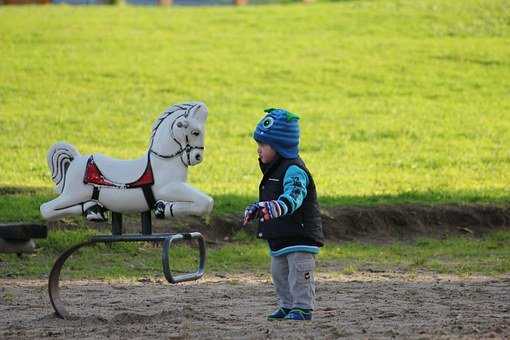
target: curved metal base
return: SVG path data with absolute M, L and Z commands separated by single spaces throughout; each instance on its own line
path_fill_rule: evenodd
M 168 282 L 173 284 L 186 281 L 196 280 L 202 277 L 205 271 L 206 252 L 205 243 L 203 236 L 197 232 L 178 234 L 126 235 L 108 235 L 94 236 L 87 241 L 74 246 L 63 252 L 57 259 L 50 273 L 48 287 L 50 300 L 57 316 L 64 319 L 72 319 L 73 317 L 65 308 L 62 300 L 60 296 L 60 289 L 59 284 L 61 271 L 66 260 L 74 253 L 82 247 L 94 245 L 98 243 L 103 243 L 108 244 L 116 242 L 156 242 L 163 243 L 162 260 L 164 274 Z M 199 266 L 197 272 L 175 276 L 172 274 L 170 268 L 170 259 L 169 253 L 172 242 L 183 240 L 191 240 L 195 239 L 198 241 L 200 256 Z
M 50 273 L 49 279 L 49 283 L 48 287 L 50 300 L 55 311 L 57 317 L 64 319 L 71 319 L 71 316 L 66 310 L 60 296 L 60 291 L 59 282 L 61 270 L 65 262 L 69 257 L 71 255 L 80 248 L 86 246 L 95 244 L 97 242 L 89 241 L 77 245 L 70 248 L 60 255 L 56 261 Z

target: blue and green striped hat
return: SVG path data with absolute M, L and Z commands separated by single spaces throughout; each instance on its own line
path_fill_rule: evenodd
M 265 110 L 266 116 L 258 123 L 254 132 L 253 137 L 257 142 L 268 144 L 284 158 L 297 158 L 299 151 L 299 142 L 300 134 L 298 121 L 300 116 L 280 108 L 271 108 Z

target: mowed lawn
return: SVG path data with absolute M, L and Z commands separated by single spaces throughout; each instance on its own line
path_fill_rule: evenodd
M 503 0 L 408 0 L 385 0 L 377 1 L 345 1 L 330 3 L 229 7 L 39 6 L 0 7 L 0 221 L 39 219 L 38 205 L 55 196 L 45 156 L 52 143 L 62 140 L 72 143 L 83 153 L 97 152 L 124 159 L 137 158 L 146 151 L 152 123 L 161 111 L 175 102 L 202 100 L 209 106 L 205 161 L 190 170 L 189 182 L 215 198 L 215 213 L 241 212 L 245 204 L 256 199 L 259 177 L 256 146 L 250 135 L 266 107 L 283 107 L 301 115 L 302 142 L 301 153 L 315 177 L 322 205 L 335 205 L 466 202 L 503 204 L 510 202 L 510 2 Z

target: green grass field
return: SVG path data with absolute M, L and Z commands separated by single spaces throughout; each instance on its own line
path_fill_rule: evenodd
M 39 219 L 38 205 L 54 196 L 45 158 L 50 144 L 63 139 L 73 144 L 83 153 L 98 152 L 125 159 L 136 158 L 146 151 L 152 121 L 170 104 L 190 100 L 203 100 L 210 109 L 207 129 L 205 162 L 189 171 L 191 184 L 215 197 L 215 213 L 241 211 L 245 204 L 256 199 L 259 177 L 255 144 L 250 136 L 266 107 L 284 107 L 301 115 L 302 141 L 301 153 L 315 177 L 322 204 L 433 203 L 452 202 L 505 203 L 510 202 L 510 3 L 505 0 L 443 0 L 385 0 L 377 1 L 345 1 L 330 3 L 229 7 L 170 8 L 117 6 L 25 6 L 0 8 L 0 170 L 0 221 Z
M 318 257 L 320 272 L 336 273 L 348 275 L 353 273 L 365 271 L 396 271 L 410 273 L 421 271 L 469 276 L 473 274 L 498 275 L 510 272 L 510 231 L 499 231 L 486 235 L 483 239 L 461 238 L 454 238 L 443 240 L 421 239 L 413 244 L 405 243 L 397 243 L 386 245 L 363 244 L 355 242 L 351 242 L 340 245 L 330 244 L 323 248 Z M 163 278 L 161 259 L 161 247 L 156 248 L 149 244 L 129 244 L 123 243 L 109 247 L 102 245 L 91 248 L 83 248 L 78 256 L 74 256 L 65 264 L 64 278 L 116 279 Z M 39 248 L 36 254 L 23 256 L 20 260 L 15 254 L 0 254 L 0 277 L 18 278 L 23 277 L 41 278 L 47 276 L 58 254 L 90 236 L 95 231 L 83 229 L 69 231 L 60 231 L 52 232 L 47 239 L 38 242 Z M 246 272 L 267 273 L 270 260 L 267 245 L 241 233 L 234 238 L 236 242 L 220 247 L 208 247 L 206 271 L 210 273 L 225 273 Z M 196 271 L 198 251 L 182 246 L 171 250 L 170 257 L 174 273 Z

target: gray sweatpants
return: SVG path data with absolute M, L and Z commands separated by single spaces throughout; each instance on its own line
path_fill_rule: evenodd
M 279 306 L 285 308 L 295 308 L 314 309 L 315 303 L 315 284 L 314 280 L 315 258 L 314 254 L 301 252 L 295 252 L 286 255 L 276 256 L 272 256 L 271 267 L 272 278 L 275 286 L 278 299 Z

